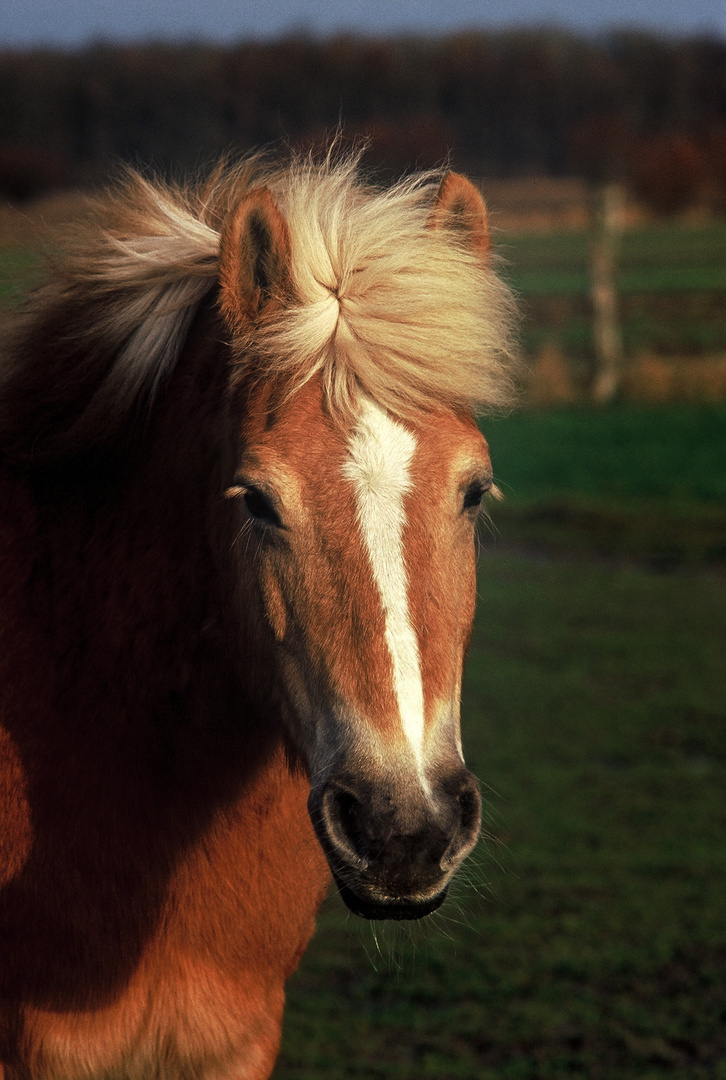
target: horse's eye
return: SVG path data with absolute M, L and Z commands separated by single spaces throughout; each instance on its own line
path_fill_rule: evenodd
M 463 506 L 464 511 L 468 510 L 478 508 L 482 501 L 484 495 L 488 489 L 486 485 L 480 481 L 475 481 L 470 484 L 464 493 Z
M 244 492 L 243 498 L 247 509 L 252 518 L 263 524 L 278 528 L 282 527 L 282 521 L 270 497 L 258 488 L 248 486 Z

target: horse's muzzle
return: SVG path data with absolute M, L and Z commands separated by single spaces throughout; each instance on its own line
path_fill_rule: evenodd
M 343 900 L 354 913 L 370 919 L 419 919 L 431 913 L 444 901 L 452 875 L 476 843 L 479 830 L 481 803 L 477 781 L 463 768 L 425 793 L 417 787 L 412 794 L 402 783 L 377 784 L 339 775 L 311 792 L 309 808 L 316 832 L 329 862 Z

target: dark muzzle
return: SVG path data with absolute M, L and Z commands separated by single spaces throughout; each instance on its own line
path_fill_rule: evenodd
M 348 775 L 330 778 L 322 787 L 311 792 L 309 803 L 311 817 L 344 901 L 354 913 L 374 919 L 418 919 L 430 913 L 443 903 L 451 877 L 474 845 L 478 836 L 481 805 L 478 785 L 471 773 L 463 769 L 435 784 L 430 792 L 396 783 L 375 785 Z

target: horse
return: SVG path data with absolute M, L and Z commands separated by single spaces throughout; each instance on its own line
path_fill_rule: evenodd
M 262 1080 L 271 1074 L 280 1043 L 285 982 L 301 959 L 332 876 L 346 905 L 364 919 L 418 919 L 437 909 L 479 833 L 480 795 L 461 753 L 459 690 L 475 601 L 475 523 L 484 495 L 495 490 L 487 447 L 473 416 L 508 404 L 512 394 L 512 300 L 493 267 L 484 201 L 472 183 L 454 172 L 414 174 L 386 188 L 364 176 L 357 156 L 335 151 L 323 158 L 254 156 L 183 185 L 129 173 L 90 202 L 87 215 L 50 255 L 49 273 L 3 327 L 0 380 L 0 1078 L 10 1080 Z

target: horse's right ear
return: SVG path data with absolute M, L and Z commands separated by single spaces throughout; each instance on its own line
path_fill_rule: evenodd
M 230 216 L 222 231 L 220 251 L 220 282 L 222 311 L 234 326 L 254 320 L 283 302 L 290 290 L 291 274 L 290 238 L 287 226 L 268 188 L 256 188 L 247 193 Z

